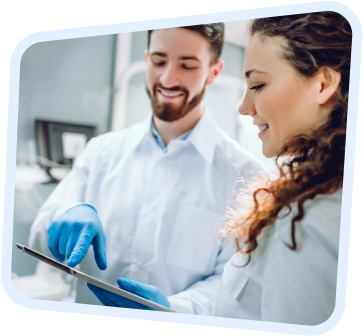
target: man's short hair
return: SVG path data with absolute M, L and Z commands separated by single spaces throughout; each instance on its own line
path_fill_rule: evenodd
M 215 64 L 219 59 L 222 51 L 224 40 L 224 23 L 213 23 L 211 24 L 205 24 L 188 26 L 176 27 L 177 28 L 181 28 L 190 30 L 198 32 L 204 36 L 210 44 L 211 60 L 210 65 Z M 153 30 L 148 30 L 148 42 L 147 46 L 149 51 L 151 36 Z

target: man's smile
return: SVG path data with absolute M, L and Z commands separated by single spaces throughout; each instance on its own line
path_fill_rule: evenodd
M 157 89 L 157 92 L 160 99 L 160 96 L 162 100 L 167 101 L 173 101 L 182 97 L 185 95 L 184 92 L 178 91 L 174 91 L 161 89 Z

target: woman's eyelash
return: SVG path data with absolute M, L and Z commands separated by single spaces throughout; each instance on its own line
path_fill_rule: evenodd
M 257 92 L 266 84 L 260 84 L 262 85 L 257 85 L 250 88 L 251 90 L 255 90 L 255 92 Z

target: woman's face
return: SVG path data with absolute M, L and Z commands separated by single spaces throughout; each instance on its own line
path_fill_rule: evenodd
M 262 141 L 262 149 L 264 156 L 270 158 L 276 155 L 290 137 L 299 134 L 306 134 L 320 124 L 321 118 L 321 109 L 316 100 L 316 83 L 312 80 L 301 77 L 286 60 L 281 57 L 283 39 L 274 37 L 267 37 L 262 40 L 260 36 L 253 35 L 246 50 L 245 73 L 248 88 L 239 110 L 239 114 L 253 117 L 253 122 L 260 130 L 259 136 Z

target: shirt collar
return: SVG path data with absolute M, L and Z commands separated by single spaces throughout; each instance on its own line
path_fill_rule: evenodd
M 151 127 L 151 131 L 154 138 L 156 142 L 164 152 L 166 152 L 168 151 L 168 147 L 166 146 L 165 145 L 162 138 L 161 137 L 154 124 L 153 120 L 152 118 Z M 180 136 L 177 138 L 180 140 L 186 140 L 190 133 L 191 133 L 191 129 Z
M 185 141 L 187 141 L 191 143 L 199 153 L 208 163 L 212 164 L 215 150 L 217 143 L 217 125 L 209 109 L 205 108 L 203 115 L 188 135 Z M 135 142 L 137 146 L 143 142 L 141 141 L 145 138 L 149 140 L 155 141 L 152 134 L 152 112 L 150 112 L 145 120 L 141 124 L 140 132 L 134 135 Z

